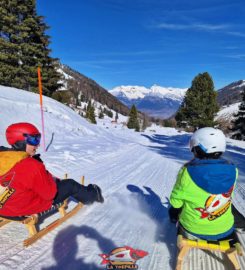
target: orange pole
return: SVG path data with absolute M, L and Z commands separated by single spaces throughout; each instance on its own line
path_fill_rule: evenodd
M 39 88 L 40 102 L 40 103 L 41 108 L 43 104 L 42 99 L 42 84 L 41 71 L 40 67 L 37 68 L 38 76 L 38 84 Z
M 42 90 L 42 84 L 41 71 L 40 67 L 37 68 L 38 78 L 39 93 L 40 99 L 40 104 L 41 114 L 42 130 L 42 135 L 43 149 L 45 153 L 46 150 L 45 144 L 45 140 L 44 123 L 44 118 L 43 107 Z

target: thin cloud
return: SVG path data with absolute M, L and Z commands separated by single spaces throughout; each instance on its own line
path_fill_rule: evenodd
M 115 60 L 108 59 L 104 60 L 93 60 L 85 61 L 81 61 L 81 63 L 86 64 L 104 64 L 102 65 L 107 64 L 124 64 L 128 62 L 129 61 L 121 60 Z
M 159 29 L 174 30 L 192 30 L 210 32 L 218 32 L 229 35 L 240 37 L 245 37 L 245 33 L 244 33 L 237 31 L 231 31 L 232 25 L 226 24 L 204 24 L 200 23 L 190 24 L 181 24 L 165 23 L 161 23 L 157 25 L 154 27 Z
M 239 48 L 241 47 L 235 46 L 228 46 L 224 47 L 224 49 L 231 50 L 241 49 Z
M 245 58 L 245 54 L 235 54 L 233 55 L 226 55 L 226 57 L 236 59 L 244 59 Z
M 69 64 L 72 65 L 81 66 L 99 69 L 104 69 L 109 67 L 107 66 L 119 65 L 123 66 L 127 65 L 131 64 L 130 65 L 138 63 L 154 63 L 161 62 L 161 60 L 159 59 L 150 59 L 126 60 L 112 60 L 108 59 L 106 60 L 89 60 L 83 61 L 69 61 L 68 65 Z
M 230 26 L 228 25 L 223 24 L 219 25 L 205 24 L 195 24 L 197 25 L 193 25 L 198 29 L 202 29 L 208 31 L 215 31 L 222 30 L 230 28 Z
M 230 25 L 224 24 L 217 25 L 207 24 L 174 24 L 166 23 L 162 23 L 158 25 L 155 27 L 162 29 L 178 30 L 189 29 L 195 29 L 199 30 L 214 31 L 221 30 L 230 28 Z
M 227 34 L 240 37 L 245 37 L 245 33 L 233 31 L 229 31 L 228 33 L 227 31 Z
M 143 51 L 136 51 L 120 52 L 110 52 L 94 53 L 90 55 L 97 56 L 145 56 L 152 55 L 167 54 L 167 52 L 162 50 L 161 51 L 151 50 L 147 51 L 141 50 Z

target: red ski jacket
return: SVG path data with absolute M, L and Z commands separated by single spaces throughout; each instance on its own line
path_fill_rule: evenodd
M 38 213 L 49 209 L 57 192 L 57 186 L 51 174 L 46 169 L 42 163 L 27 155 L 27 152 L 9 151 L 2 151 L 0 154 L 0 216 L 23 216 Z

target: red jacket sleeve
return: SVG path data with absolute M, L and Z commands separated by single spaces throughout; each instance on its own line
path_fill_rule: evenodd
M 47 200 L 53 200 L 57 192 L 57 186 L 52 176 L 46 169 L 43 163 L 42 163 L 30 158 L 29 157 L 27 161 L 26 159 L 26 166 L 28 166 L 28 181 L 24 182 L 29 185 L 26 187 L 33 190 L 32 191 L 39 195 L 42 199 Z

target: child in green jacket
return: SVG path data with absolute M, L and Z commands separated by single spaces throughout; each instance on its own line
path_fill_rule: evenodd
M 238 170 L 233 163 L 221 158 L 226 148 L 226 140 L 224 135 L 221 130 L 216 129 L 209 127 L 205 127 L 196 131 L 191 138 L 190 143 L 190 148 L 194 155 L 194 159 L 183 166 L 179 172 L 176 182 L 171 194 L 170 199 L 171 207 L 169 211 L 170 218 L 174 223 L 178 218 L 179 224 L 179 229 L 184 236 L 191 239 L 199 238 L 209 240 L 219 240 L 227 237 L 233 234 L 234 228 L 234 218 L 231 209 L 231 198 L 232 194 L 238 174 Z

